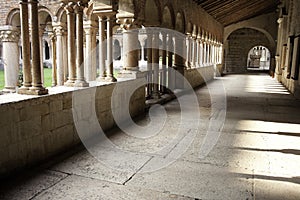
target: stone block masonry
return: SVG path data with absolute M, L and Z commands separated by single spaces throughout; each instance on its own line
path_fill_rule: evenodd
M 77 91 L 70 91 L 62 93 L 54 94 L 41 97 L 29 96 L 31 97 L 16 94 L 12 94 L 14 99 L 21 98 L 12 103 L 6 94 L 0 97 L 8 99 L 0 99 L 0 124 L 1 128 L 0 135 L 1 140 L 0 145 L 0 175 L 8 174 L 14 171 L 25 167 L 46 159 L 75 145 L 81 143 L 75 127 L 73 116 L 73 93 Z M 100 125 L 104 131 L 112 128 L 115 124 L 112 114 L 111 97 L 116 83 L 106 85 L 96 86 L 96 112 Z M 129 108 L 131 116 L 135 116 L 144 112 L 145 106 L 145 92 L 144 88 L 139 88 L 130 99 L 130 104 Z M 134 85 L 137 80 L 131 80 L 117 83 L 125 88 L 129 85 Z M 119 109 L 122 105 L 122 98 L 118 98 L 117 106 L 112 109 Z M 89 115 L 92 110 L 85 110 L 81 115 Z M 116 95 L 123 96 L 128 91 L 124 90 Z M 83 96 L 84 101 L 90 102 L 89 96 Z M 81 89 L 84 90 L 90 90 L 91 88 Z M 84 118 L 88 116 L 80 116 Z

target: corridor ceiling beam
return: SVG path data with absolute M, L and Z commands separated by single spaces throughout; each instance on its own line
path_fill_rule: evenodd
M 281 0 L 192 0 L 200 6 L 207 12 L 214 17 L 214 18 L 225 26 L 232 24 L 258 16 L 266 13 L 275 12 Z

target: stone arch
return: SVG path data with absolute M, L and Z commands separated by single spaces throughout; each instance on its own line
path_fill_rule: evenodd
M 145 8 L 145 14 L 144 23 L 142 23 L 146 26 L 159 26 L 161 25 L 161 21 L 162 17 L 161 9 L 159 1 L 155 0 L 146 0 L 144 10 Z
M 6 21 L 6 25 L 12 25 L 10 26 L 20 27 L 20 10 L 18 8 L 14 8 L 16 9 L 11 10 L 7 16 Z
M 66 13 L 64 9 L 65 8 L 60 7 L 56 13 L 55 17 L 56 15 L 56 20 L 53 21 L 60 22 L 66 23 L 67 22 Z
M 48 22 L 52 22 L 53 20 L 53 16 L 51 12 L 50 12 L 48 8 L 44 7 L 39 7 L 39 23 L 41 24 L 45 24 L 45 26 Z
M 244 26 L 243 28 L 253 29 L 258 31 L 264 34 L 268 39 L 270 43 L 270 48 L 268 49 L 272 52 L 270 53 L 273 54 L 273 50 L 275 51 L 276 46 L 276 42 L 275 40 L 269 32 L 261 28 L 259 28 L 251 26 Z M 236 28 L 234 29 L 233 29 L 227 32 L 228 33 L 224 35 L 224 43 L 232 33 L 242 28 Z M 274 54 L 275 56 L 275 53 Z
M 185 20 L 183 12 L 177 12 L 176 16 L 175 29 L 177 31 L 182 32 L 180 33 L 185 33 Z
M 168 5 L 166 5 L 163 10 L 162 19 L 162 27 L 172 29 L 174 29 L 175 20 L 174 13 L 173 9 Z
M 225 48 L 225 72 L 228 73 L 238 73 L 245 72 L 247 71 L 247 67 L 248 53 L 254 46 L 264 46 L 270 50 L 272 56 L 272 48 L 273 44 L 271 43 L 269 39 L 264 33 L 257 30 L 258 29 L 245 28 L 241 28 L 232 32 L 227 38 Z

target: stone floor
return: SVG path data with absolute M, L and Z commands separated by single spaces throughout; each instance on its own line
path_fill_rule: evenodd
M 198 88 L 195 93 L 191 92 L 161 107 L 157 106 L 150 110 L 149 114 L 137 121 L 138 127 L 129 127 L 125 129 L 111 131 L 107 141 L 98 143 L 94 147 L 87 146 L 89 151 L 82 147 L 77 147 L 39 167 L 27 171 L 18 176 L 1 183 L 0 199 L 107 199 L 111 200 L 126 199 L 228 199 L 232 200 L 261 199 L 279 200 L 288 199 L 300 199 L 300 102 L 291 95 L 279 84 L 267 75 L 251 73 L 247 75 L 229 75 L 210 82 L 207 86 Z M 196 96 L 198 101 L 193 101 Z

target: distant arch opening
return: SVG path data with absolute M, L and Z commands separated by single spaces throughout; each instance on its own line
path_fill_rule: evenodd
M 248 59 L 247 70 L 268 70 L 270 69 L 271 59 L 271 54 L 269 50 L 269 49 L 264 46 L 255 46 L 249 51 L 248 55 Z

